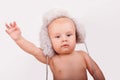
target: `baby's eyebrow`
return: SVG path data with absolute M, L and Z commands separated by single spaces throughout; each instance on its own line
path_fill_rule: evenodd
M 54 36 L 59 35 L 60 35 L 60 33 L 55 33 L 52 35 L 56 35 Z
M 66 33 L 71 33 L 73 31 L 69 31 Z

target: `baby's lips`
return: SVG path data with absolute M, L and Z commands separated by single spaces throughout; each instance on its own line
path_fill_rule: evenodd
M 62 47 L 68 47 L 70 45 L 66 44 L 63 44 Z

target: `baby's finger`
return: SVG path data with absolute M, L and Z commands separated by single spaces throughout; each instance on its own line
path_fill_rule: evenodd
M 6 28 L 9 29 L 10 29 L 10 26 L 7 24 L 5 24 Z
M 14 20 L 13 24 L 14 28 L 16 26 L 16 22 Z
M 15 31 L 16 29 L 17 28 L 12 28 L 8 30 L 5 31 L 8 33 L 9 34 Z
M 7 31 L 5 32 L 9 34 L 9 31 L 8 30 L 4 30 Z
M 10 22 L 10 26 L 13 27 L 14 27 L 12 22 L 11 24 Z

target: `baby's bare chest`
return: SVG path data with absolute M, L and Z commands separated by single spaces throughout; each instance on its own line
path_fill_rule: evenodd
M 76 57 L 72 56 L 74 57 L 66 57 L 58 59 L 57 59 L 54 61 L 52 62 L 54 62 L 52 66 L 52 70 L 55 76 L 58 77 L 64 77 L 62 78 L 70 77 L 81 76 L 79 74 L 82 72 L 80 71 L 85 72 L 86 66 L 85 68 L 85 63 L 83 59 L 84 58 Z
M 65 72 L 63 73 L 67 72 L 70 73 L 68 72 L 72 72 L 75 71 L 73 72 L 81 70 L 85 68 L 85 64 L 83 60 L 82 62 L 82 58 L 81 60 L 79 59 L 73 59 L 75 60 L 71 59 L 62 59 L 64 60 L 59 60 L 55 62 L 54 67 L 56 71 L 61 72 Z

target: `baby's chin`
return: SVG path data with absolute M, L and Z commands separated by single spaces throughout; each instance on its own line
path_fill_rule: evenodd
M 59 52 L 56 54 L 61 55 L 65 55 L 72 54 L 74 52 L 72 51 L 62 51 L 64 52 Z

